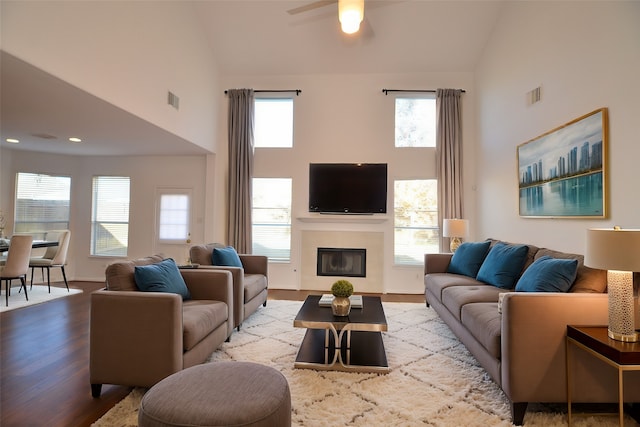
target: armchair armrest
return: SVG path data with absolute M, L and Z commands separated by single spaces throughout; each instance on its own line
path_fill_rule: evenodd
M 425 254 L 424 261 L 424 274 L 435 273 L 443 273 L 447 272 L 447 269 L 453 254 L 449 253 L 431 253 Z
M 91 296 L 90 331 L 90 384 L 118 384 L 150 387 L 161 379 L 183 368 L 182 298 L 176 294 L 150 292 L 97 290 Z
M 268 277 L 268 257 L 262 255 L 240 254 L 239 255 L 242 263 L 246 274 L 261 274 Z
M 222 301 L 230 304 L 233 299 L 232 286 L 232 273 L 228 271 L 224 270 L 205 268 L 200 269 L 186 269 L 180 270 L 182 276 L 191 294 L 192 299 L 201 300 L 213 300 Z
M 232 321 L 230 321 L 230 327 L 232 330 L 235 326 L 239 325 L 244 317 L 244 269 L 240 267 L 201 265 L 198 269 L 190 270 L 184 270 L 190 272 L 201 271 L 199 272 L 216 271 L 231 274 L 231 279 L 232 289 L 231 294 L 233 303 L 227 302 L 228 305 L 233 306 L 233 309 L 230 308 L 229 316 Z

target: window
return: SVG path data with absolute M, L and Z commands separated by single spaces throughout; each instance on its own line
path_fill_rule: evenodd
M 437 253 L 439 249 L 439 233 L 437 210 L 437 180 L 396 180 L 394 184 L 394 260 L 395 264 L 412 265 L 419 265 L 424 263 L 424 253 Z
M 37 239 L 45 239 L 47 230 L 69 229 L 70 207 L 70 190 L 71 178 L 66 176 L 57 176 L 18 172 L 16 179 L 16 193 L 15 210 L 14 233 L 30 233 Z
M 91 255 L 100 256 L 127 256 L 128 242 L 129 209 L 130 191 L 130 177 L 95 176 L 93 180 L 92 214 L 91 233 Z
M 435 95 L 424 97 L 399 97 L 395 99 L 395 147 L 399 148 L 408 147 L 436 147 L 436 104 Z
M 254 146 L 257 148 L 291 148 L 293 145 L 293 98 L 257 98 L 254 100 L 255 112 L 254 135 Z
M 266 255 L 270 261 L 289 261 L 291 244 L 291 214 L 292 180 L 288 178 L 253 178 L 252 239 L 253 243 L 252 248 L 253 254 Z
M 189 239 L 190 233 L 190 212 L 191 192 L 188 190 L 159 190 L 157 215 L 158 239 L 161 243 L 178 243 L 183 244 Z

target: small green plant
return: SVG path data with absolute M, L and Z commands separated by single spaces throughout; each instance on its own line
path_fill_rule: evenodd
M 336 297 L 350 297 L 353 293 L 354 289 L 352 284 L 347 280 L 337 280 L 332 286 L 331 289 L 332 294 Z

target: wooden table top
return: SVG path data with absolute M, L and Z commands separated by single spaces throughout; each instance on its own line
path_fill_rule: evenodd
M 615 340 L 608 337 L 607 326 L 585 326 L 567 325 L 567 336 L 601 354 L 619 365 L 640 365 L 640 342 L 631 343 Z

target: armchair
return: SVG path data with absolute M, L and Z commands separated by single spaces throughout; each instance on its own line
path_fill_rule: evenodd
M 155 264 L 163 260 L 160 255 L 131 261 L 116 262 L 106 268 L 106 288 L 92 293 L 91 298 L 90 331 L 90 382 L 93 397 L 100 397 L 102 384 L 115 384 L 133 386 L 149 387 L 171 374 L 191 366 L 205 362 L 215 349 L 233 333 L 233 290 L 231 273 L 226 271 L 206 270 L 179 270 L 192 298 L 184 301 L 179 294 L 157 292 L 144 292 L 137 289 L 134 276 L 135 266 Z
M 201 268 L 226 270 L 231 272 L 233 277 L 234 310 L 234 327 L 239 330 L 242 322 L 258 309 L 260 305 L 266 306 L 268 287 L 268 257 L 260 255 L 239 254 L 239 256 L 243 267 L 234 267 L 214 265 L 212 257 L 214 248 L 225 246 L 213 243 L 209 244 L 195 245 L 190 248 L 190 257 L 192 262 L 200 265 Z

